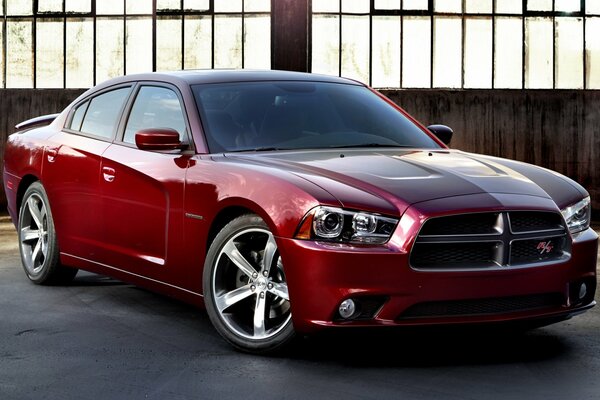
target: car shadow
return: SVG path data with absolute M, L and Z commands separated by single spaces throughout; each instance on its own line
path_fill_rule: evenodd
M 302 339 L 286 353 L 285 357 L 300 360 L 323 362 L 331 361 L 354 367 L 425 367 L 524 363 L 544 361 L 564 356 L 570 349 L 564 338 L 544 328 L 526 331 L 464 327 L 458 328 L 384 329 L 348 332 L 329 332 Z
M 86 272 L 84 271 L 79 271 L 74 280 L 65 286 L 80 287 L 88 287 L 95 286 L 93 287 L 108 286 L 127 286 L 128 284 L 124 282 L 105 276 Z

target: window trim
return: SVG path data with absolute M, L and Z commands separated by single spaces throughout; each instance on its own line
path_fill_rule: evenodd
M 131 82 L 124 83 L 110 86 L 94 92 L 83 98 L 71 107 L 61 131 L 67 133 L 111 143 L 114 143 L 120 125 L 120 121 L 122 117 L 125 107 L 128 103 L 131 97 L 135 83 Z M 117 120 L 117 123 L 110 137 L 101 136 L 87 133 L 80 131 L 71 129 L 70 126 L 76 110 L 88 100 L 91 105 L 91 101 L 95 98 L 101 95 L 114 90 L 122 89 L 124 88 L 130 88 L 129 92 L 126 96 L 125 100 L 119 111 L 120 116 Z M 88 110 L 86 109 L 82 123 L 87 115 Z M 89 103 L 87 107 L 89 108 Z
M 176 85 L 160 81 L 144 80 L 142 81 L 137 81 L 134 86 L 127 102 L 126 103 L 119 120 L 117 133 L 113 140 L 113 143 L 123 146 L 133 148 L 139 150 L 135 143 L 130 143 L 123 140 L 126 127 L 136 100 L 142 87 L 159 87 L 168 89 L 173 91 L 177 97 L 179 101 L 183 115 L 184 122 L 186 127 L 184 134 L 185 141 L 182 141 L 182 145 L 184 145 L 180 151 L 193 151 L 195 154 L 195 147 L 192 137 L 187 108 L 183 97 L 179 89 Z

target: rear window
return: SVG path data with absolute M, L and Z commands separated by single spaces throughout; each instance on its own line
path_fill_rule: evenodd
M 71 129 L 79 131 L 83 133 L 109 139 L 113 137 L 124 104 L 130 91 L 130 86 L 109 91 L 101 94 L 93 98 L 76 109 L 71 122 Z

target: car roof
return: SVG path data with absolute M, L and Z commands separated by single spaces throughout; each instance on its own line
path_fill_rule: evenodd
M 247 82 L 268 81 L 303 81 L 318 82 L 339 83 L 359 85 L 360 83 L 354 80 L 325 75 L 288 71 L 268 70 L 228 69 L 212 69 L 210 70 L 188 70 L 164 72 L 157 72 L 127 75 L 109 80 L 98 85 L 97 88 L 101 87 L 110 86 L 121 83 L 136 81 L 155 81 L 168 82 L 176 84 L 186 83 L 190 85 L 200 84 L 215 83 Z

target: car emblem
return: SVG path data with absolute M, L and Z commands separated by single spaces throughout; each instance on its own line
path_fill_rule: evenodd
M 548 242 L 542 241 L 540 242 L 539 242 L 537 246 L 537 250 L 539 250 L 541 255 L 542 255 L 545 253 L 551 253 L 552 249 L 553 251 L 554 246 L 551 241 L 546 241 Z

